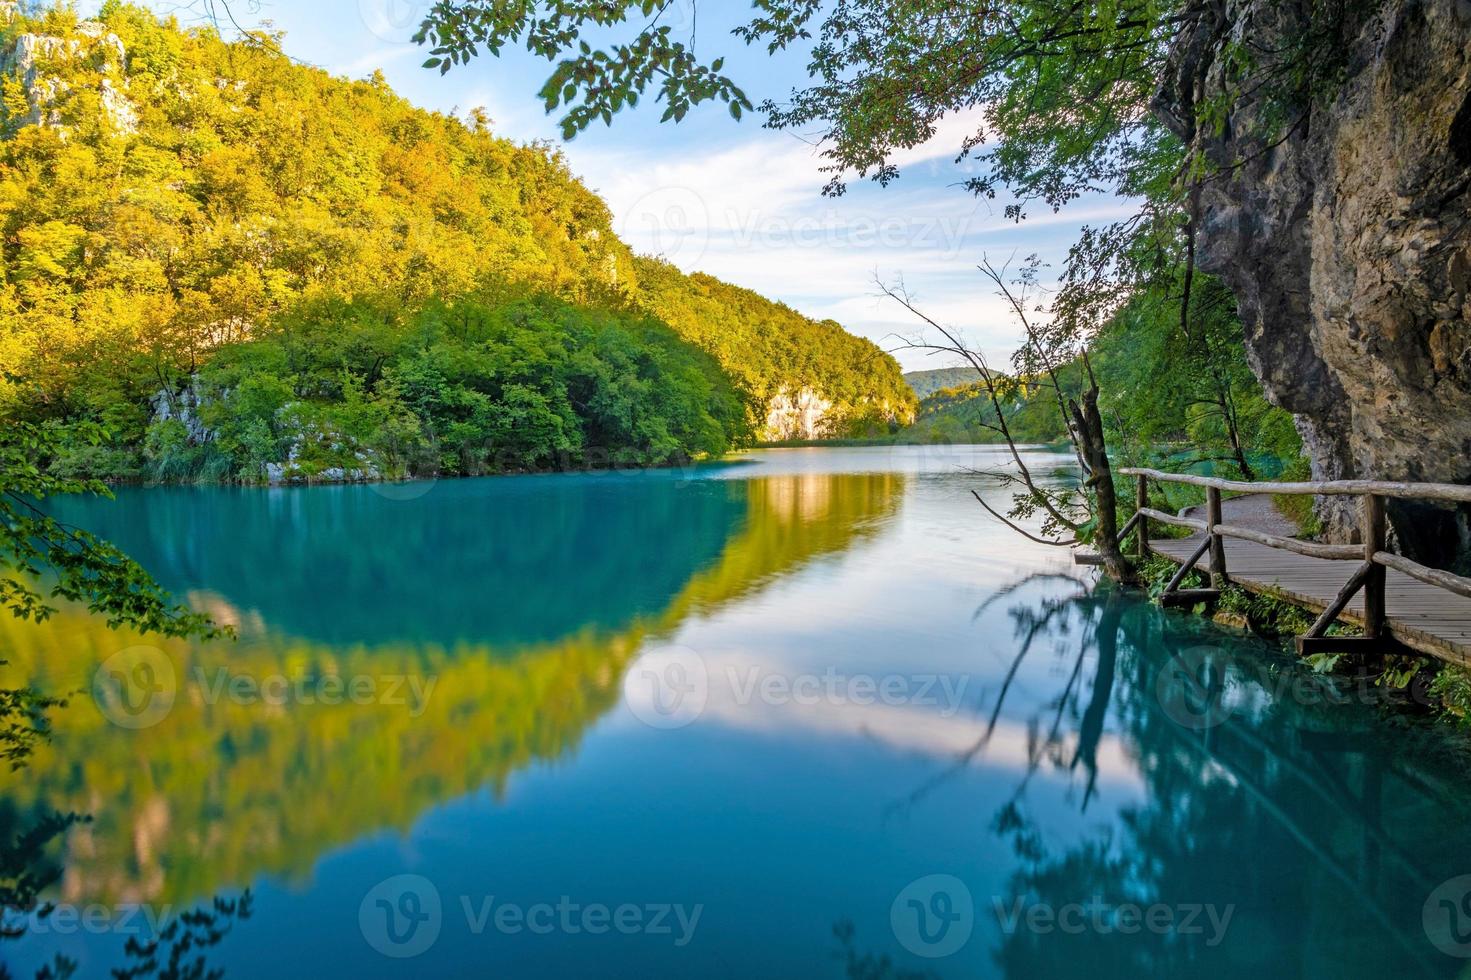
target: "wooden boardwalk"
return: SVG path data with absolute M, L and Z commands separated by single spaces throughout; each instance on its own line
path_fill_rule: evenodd
M 1471 666 L 1471 600 L 1421 582 L 1393 569 L 1387 569 L 1385 585 L 1386 626 L 1390 637 L 1417 651 Z M 1326 609 L 1362 562 L 1308 557 L 1245 540 L 1224 539 L 1227 575 L 1231 582 L 1254 593 L 1273 592 L 1319 614 Z M 1203 542 L 1203 533 L 1184 538 L 1150 540 L 1151 550 L 1183 564 Z M 1364 600 L 1362 591 L 1352 599 L 1339 620 L 1363 626 Z M 1210 571 L 1208 557 L 1195 566 L 1202 572 Z

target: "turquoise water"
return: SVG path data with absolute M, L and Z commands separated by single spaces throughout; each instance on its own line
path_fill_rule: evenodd
M 1004 508 L 1007 495 L 968 471 L 1002 464 L 989 448 L 768 450 L 728 464 L 673 471 L 468 480 L 396 487 L 128 490 L 112 502 L 66 502 L 61 516 L 118 541 L 181 597 L 238 627 L 238 641 L 200 647 L 116 634 L 69 610 L 44 627 L 5 621 L 6 679 L 76 693 L 28 767 L 1 777 L 0 826 L 9 839 L 55 813 L 89 816 L 52 839 L 34 867 L 52 872 L 50 918 L 9 916 L 23 936 L 0 942 L 12 973 L 28 977 L 62 953 L 87 977 L 149 962 L 203 963 L 230 976 L 749 976 L 1138 977 L 1456 976 L 1471 960 L 1471 852 L 1465 758 L 1424 726 L 1385 723 L 1372 692 L 1314 682 L 1264 642 L 1218 629 L 1094 582 L 1060 550 L 1031 543 L 994 524 L 968 495 L 975 488 Z M 1068 459 L 1036 452 L 1033 470 L 1064 469 Z

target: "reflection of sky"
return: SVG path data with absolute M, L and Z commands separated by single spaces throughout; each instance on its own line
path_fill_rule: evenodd
M 1042 631 L 1017 671 L 988 738 L 1002 685 L 1022 646 L 1023 613 L 1078 592 L 1066 554 L 1019 539 L 986 516 L 966 492 L 974 487 L 1004 503 L 1006 494 L 919 448 L 756 452 L 745 466 L 703 469 L 695 480 L 778 478 L 803 473 L 905 471 L 900 504 L 845 550 L 823 552 L 726 602 L 701 607 L 648 643 L 648 651 L 681 648 L 700 657 L 710 681 L 703 713 L 682 729 L 650 728 L 636 692 L 581 733 L 575 749 L 516 771 L 505 787 L 439 801 L 401 834 L 381 831 L 335 847 L 290 879 L 257 879 L 258 914 L 220 952 L 232 975 L 322 976 L 823 976 L 835 973 L 833 925 L 851 918 L 858 952 L 889 955 L 906 968 L 935 967 L 941 976 L 998 976 L 994 953 L 1005 946 L 994 903 L 1010 904 L 1021 860 L 995 824 L 1008 804 L 1019 803 L 1049 854 L 1075 856 L 1091 841 L 1109 858 L 1129 853 L 1187 901 L 1239 900 L 1233 944 L 1198 975 L 1231 976 L 1254 964 L 1253 975 L 1374 975 L 1374 962 L 1343 952 L 1352 941 L 1427 965 L 1415 941 L 1426 885 L 1395 878 L 1428 841 L 1452 841 L 1463 811 L 1452 800 L 1431 804 L 1412 783 L 1413 823 L 1336 799 L 1336 779 L 1354 793 L 1374 783 L 1356 752 L 1302 758 L 1312 731 L 1354 733 L 1363 713 L 1321 717 L 1256 695 L 1233 729 L 1192 733 L 1161 719 L 1142 670 L 1162 649 L 1122 653 L 1096 737 L 1096 780 L 1078 756 L 1101 660 L 1083 613 L 1071 606 Z M 473 934 L 461 904 L 554 902 L 564 895 L 579 903 L 678 903 L 703 906 L 694 941 L 682 949 L 659 937 Z M 384 878 L 406 872 L 428 876 L 443 897 L 446 919 L 434 948 L 406 965 L 382 958 L 363 942 L 356 922 L 361 897 Z M 937 964 L 918 960 L 900 947 L 890 926 L 890 903 L 910 882 L 933 873 L 960 877 L 976 901 L 975 935 L 961 951 Z M 741 695 L 737 685 L 833 673 L 842 678 L 947 678 L 930 703 L 859 703 L 847 694 L 808 705 Z M 1146 631 L 1191 622 L 1116 596 L 1133 621 L 1128 644 L 1160 645 Z M 99 957 L 118 944 L 112 936 L 75 938 L 68 951 Z M 1352 877 L 1375 852 L 1390 856 L 1364 885 Z M 1392 942 L 1376 929 L 1391 919 L 1408 925 Z M 994 466 L 994 451 L 979 449 L 967 465 Z M 1099 977 L 1141 975 L 1116 966 L 1092 971 Z M 1135 837 L 1151 820 L 1164 824 L 1159 837 Z M 1337 918 L 1357 915 L 1359 924 L 1340 937 Z M 1313 928 L 1320 933 L 1310 955 L 1298 943 Z M 1003 592 L 1033 572 L 1053 576 Z M 33 942 L 21 948 L 39 962 L 47 948 Z M 1036 454 L 1036 469 L 1067 460 Z M 1376 844 L 1372 833 L 1391 834 L 1392 849 Z M 1039 754 L 1055 724 L 1056 745 Z

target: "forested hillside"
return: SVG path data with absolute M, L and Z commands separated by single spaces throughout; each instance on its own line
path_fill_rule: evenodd
M 469 473 L 582 465 L 592 458 L 643 465 L 717 453 L 759 435 L 778 396 L 808 390 L 833 403 L 820 422 L 834 433 L 858 418 L 906 416 L 912 406 L 891 358 L 832 323 L 816 323 L 752 293 L 636 258 L 613 232 L 608 209 L 547 145 L 519 146 L 495 136 L 483 114 L 461 120 L 415 108 L 375 77 L 351 82 L 289 61 L 273 36 L 225 44 L 212 30 L 183 30 L 135 7 L 108 0 L 94 22 L 58 9 L 27 18 L 0 4 L 0 140 L 0 412 L 53 425 L 100 421 L 111 436 L 70 454 L 64 468 L 106 476 L 259 480 L 269 476 L 368 477 L 433 472 Z
M 1100 411 L 1111 446 L 1124 462 L 1194 465 L 1242 476 L 1307 476 L 1300 439 L 1289 414 L 1269 404 L 1247 361 L 1233 301 L 1217 279 L 1197 276 L 1190 333 L 1181 333 L 1174 292 L 1141 291 L 1098 331 L 1088 356 L 1093 378 L 1100 388 Z M 913 442 L 999 442 L 1003 438 L 996 426 L 998 402 L 1014 440 L 1029 443 L 1059 443 L 1069 440 L 1057 389 L 1068 399 L 1078 399 L 1087 386 L 1084 365 L 1075 358 L 1048 371 L 1012 376 L 995 375 L 995 402 L 974 367 L 931 370 L 904 376 L 918 392 L 948 382 L 923 396 L 915 423 L 902 437 Z
M 642 257 L 635 260 L 641 303 L 683 336 L 714 355 L 741 390 L 751 393 L 766 412 L 760 423 L 771 438 L 808 438 L 881 428 L 893 421 L 908 421 L 913 415 L 914 397 L 890 357 L 872 343 L 848 333 L 833 321 L 815 321 L 755 293 L 700 273 L 687 277 L 666 262 Z
M 964 387 L 977 383 L 979 378 L 976 368 L 969 366 L 963 367 L 952 367 L 906 372 L 903 377 L 919 398 L 923 400 L 946 389 Z

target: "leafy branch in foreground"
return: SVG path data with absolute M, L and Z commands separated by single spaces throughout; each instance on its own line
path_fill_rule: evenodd
M 1116 513 L 1117 504 L 1103 420 L 1098 405 L 1100 389 L 1087 351 L 1088 336 L 1077 329 L 1077 322 L 1038 302 L 1040 261 L 1032 255 L 1011 280 L 1005 266 L 998 269 L 984 256 L 979 267 L 1025 332 L 1025 342 L 1012 358 L 1016 376 L 1010 379 L 991 370 L 982 353 L 967 346 L 956 332 L 923 313 L 903 286 L 879 284 L 881 291 L 942 336 L 939 343 L 920 338 L 905 341 L 907 347 L 960 357 L 976 370 L 994 413 L 994 422 L 982 420 L 981 424 L 999 435 L 1008 448 L 1015 472 L 991 471 L 983 473 L 1016 490 L 1011 511 L 1003 516 L 976 493 L 974 498 L 995 518 L 1035 542 L 1059 546 L 1093 543 L 1112 577 L 1131 581 L 1134 572 L 1118 545 Z M 1080 486 L 1060 491 L 1035 478 L 1024 460 L 1009 426 L 1004 401 L 1021 387 L 1051 392 L 1083 478 Z M 1060 376 L 1065 365 L 1080 365 L 1085 383 L 1080 391 L 1068 390 Z M 1019 523 L 1041 515 L 1041 534 L 1029 533 Z
M 735 119 L 754 107 L 741 89 L 723 71 L 724 58 L 705 63 L 662 20 L 677 0 L 627 0 L 615 3 L 574 0 L 510 3 L 488 0 L 465 3 L 440 0 L 414 37 L 416 43 L 429 45 L 431 57 L 423 64 L 443 74 L 474 59 L 483 47 L 495 56 L 508 44 L 523 43 L 528 51 L 550 61 L 561 59 L 539 93 L 548 112 L 567 106 L 561 124 L 564 137 L 569 139 L 599 119 L 608 124 L 625 105 L 634 107 L 650 85 L 657 85 L 656 100 L 665 103 L 664 120 L 681 121 L 695 104 L 714 99 L 724 102 Z M 580 38 L 582 31 L 613 29 L 643 19 L 631 41 L 596 49 Z
M 217 625 L 207 616 L 173 603 L 170 596 L 140 565 L 111 544 L 86 531 L 63 524 L 44 512 L 39 505 L 45 497 L 62 494 L 93 494 L 110 497 L 111 493 L 101 481 L 58 478 L 46 472 L 42 465 L 58 446 L 55 430 L 24 423 L 9 423 L 0 436 L 0 609 L 7 609 L 20 618 L 40 623 L 56 611 L 47 599 L 60 599 L 83 604 L 91 612 L 104 616 L 110 628 L 126 626 L 167 636 L 208 640 L 234 635 L 230 627 Z M 102 430 L 87 425 L 72 435 L 100 444 Z

